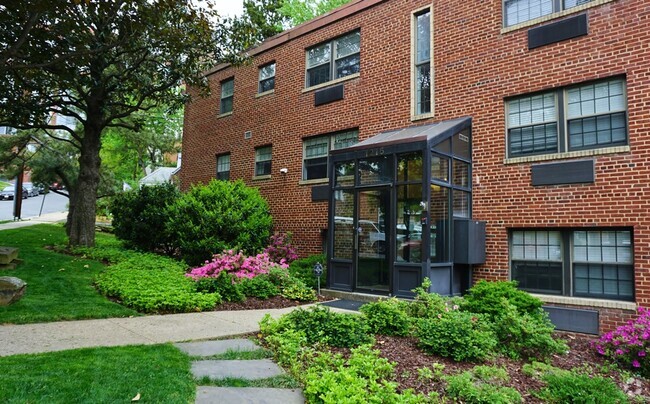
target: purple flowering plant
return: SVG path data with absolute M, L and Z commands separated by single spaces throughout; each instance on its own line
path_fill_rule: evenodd
M 292 234 L 288 233 L 277 232 L 270 237 L 269 246 L 264 251 L 264 253 L 268 254 L 270 258 L 273 262 L 279 263 L 283 262 L 289 264 L 298 258 L 297 252 L 294 246 L 291 244 Z
M 630 368 L 634 371 L 639 373 L 645 377 L 650 376 L 650 355 L 648 355 L 650 348 L 650 309 L 644 308 L 639 308 L 637 319 L 628 321 L 625 325 L 620 326 L 615 330 L 604 334 L 598 341 L 593 343 L 594 347 L 599 354 L 617 363 L 624 368 Z
M 211 261 L 206 261 L 203 266 L 192 269 L 186 276 L 198 280 L 202 278 L 217 278 L 222 273 L 232 274 L 237 279 L 249 278 L 250 279 L 262 274 L 267 274 L 271 270 L 275 268 L 280 268 L 284 269 L 288 268 L 288 264 L 284 259 L 280 259 L 280 262 L 274 262 L 270 255 L 266 252 L 253 256 L 245 256 L 242 251 L 236 252 L 233 250 L 224 250 L 223 253 L 214 255 Z

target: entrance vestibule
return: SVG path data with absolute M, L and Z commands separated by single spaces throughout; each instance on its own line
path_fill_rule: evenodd
M 471 233 L 484 231 L 484 223 L 471 221 L 472 185 L 471 162 L 471 117 L 457 119 L 382 133 L 345 149 L 332 151 L 329 158 L 330 187 L 328 273 L 328 284 L 330 289 L 396 296 L 410 297 L 414 288 L 420 286 L 426 276 L 432 280 L 431 291 L 446 295 L 459 294 L 469 287 L 471 266 L 484 259 L 484 243 L 476 243 L 477 237 L 463 237 L 469 227 Z M 483 249 L 482 254 L 466 254 L 468 249 Z M 478 245 L 468 245 L 469 240 Z

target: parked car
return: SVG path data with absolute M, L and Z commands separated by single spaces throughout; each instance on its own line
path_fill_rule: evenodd
M 15 186 L 11 185 L 13 186 L 8 186 L 3 189 L 0 193 L 0 200 L 13 200 L 15 195 Z M 27 189 L 23 187 L 22 197 L 23 199 L 27 199 L 28 195 Z
M 24 184 L 23 182 L 23 186 L 27 191 L 28 197 L 34 196 L 38 196 L 39 194 L 38 188 L 35 186 L 30 182 L 25 182 Z

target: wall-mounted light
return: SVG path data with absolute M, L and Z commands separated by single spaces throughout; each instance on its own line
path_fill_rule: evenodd
M 281 174 L 287 174 L 288 172 L 288 168 L 281 168 L 280 171 Z

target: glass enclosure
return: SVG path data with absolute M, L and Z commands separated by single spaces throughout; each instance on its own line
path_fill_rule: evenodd
M 469 285 L 462 285 L 470 279 L 468 265 L 460 265 L 454 262 L 454 221 L 471 218 L 472 189 L 471 144 L 471 118 L 461 118 L 434 124 L 417 126 L 379 134 L 347 148 L 332 151 L 330 157 L 330 223 L 328 261 L 329 266 L 328 283 L 332 289 L 411 297 L 411 290 L 421 284 L 426 276 L 432 280 L 432 291 L 448 295 L 460 293 Z

